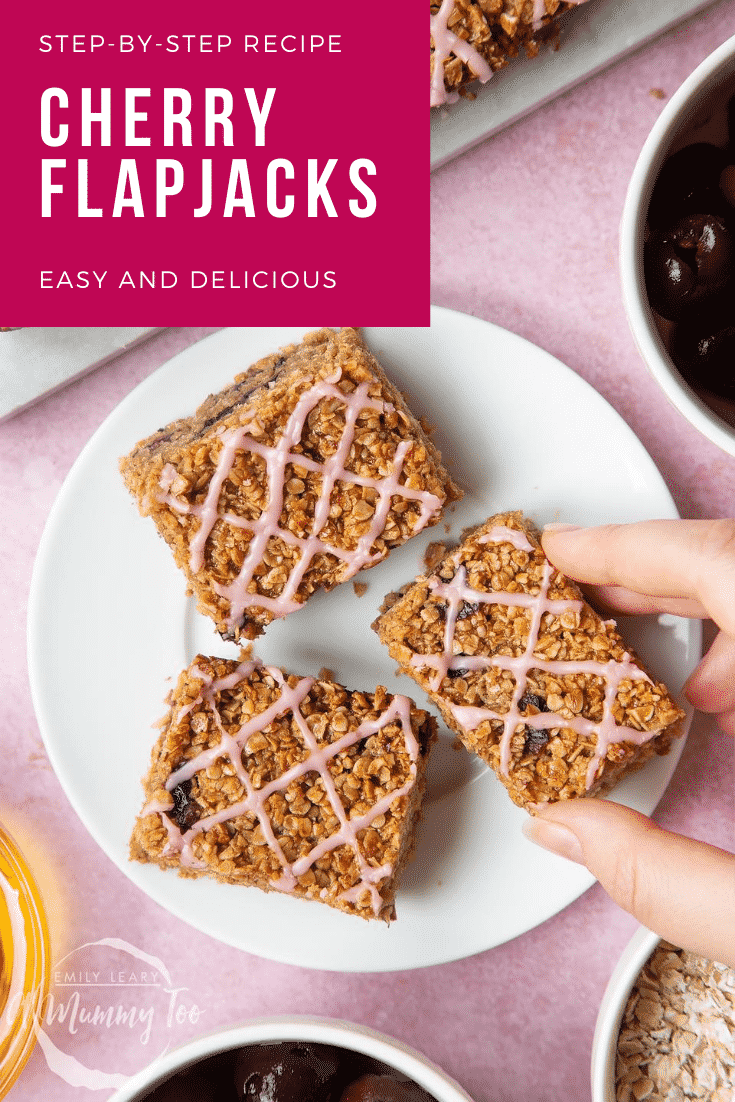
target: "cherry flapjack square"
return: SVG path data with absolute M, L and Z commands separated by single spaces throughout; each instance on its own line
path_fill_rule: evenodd
M 602 619 L 588 604 L 577 585 L 554 568 L 543 553 L 536 527 L 518 512 L 495 515 L 473 531 L 429 573 L 388 598 L 374 627 L 403 672 L 410 676 L 425 690 L 453 732 L 492 767 L 518 805 L 597 794 L 609 790 L 622 776 L 642 766 L 654 754 L 667 753 L 685 715 L 662 682 L 656 681 L 622 640 L 613 621 Z
M 435 737 L 436 721 L 405 696 L 389 694 L 380 686 L 372 693 L 351 691 L 331 681 L 290 675 L 247 658 L 239 662 L 199 655 L 178 677 L 144 783 L 145 800 L 131 839 L 131 858 L 190 876 L 209 876 L 218 880 L 311 899 L 364 918 L 390 920 L 395 917 L 394 897 L 399 876 L 412 852 L 429 748 Z
M 462 496 L 444 468 L 440 454 L 355 329 L 324 329 L 308 334 L 304 340 L 256 363 L 223 391 L 208 398 L 192 416 L 174 421 L 140 442 L 120 463 L 123 476 L 142 513 L 152 518 L 160 535 L 167 541 L 201 612 L 211 617 L 225 640 L 255 639 L 271 621 L 298 610 L 317 589 L 327 590 L 385 559 L 391 550 L 439 520 L 445 504 Z

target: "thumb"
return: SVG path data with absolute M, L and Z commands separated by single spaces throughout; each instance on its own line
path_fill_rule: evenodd
M 735 856 L 720 849 L 659 828 L 648 818 L 626 807 L 601 799 L 583 799 L 534 805 L 534 815 L 522 828 L 526 837 L 553 852 L 587 866 L 615 902 L 649 928 L 674 944 L 715 961 L 735 967 Z

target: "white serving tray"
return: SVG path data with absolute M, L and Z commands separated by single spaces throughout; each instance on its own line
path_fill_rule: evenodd
M 0 421 L 4 420 L 51 392 L 60 388 L 79 376 L 98 367 L 159 331 L 155 328 L 117 327 L 30 327 L 0 334 Z
M 518 58 L 484 85 L 476 84 L 477 98 L 431 110 L 431 166 L 438 167 L 641 46 L 646 42 L 711 5 L 714 0 L 590 0 L 577 10 L 569 12 L 561 23 L 561 48 L 557 51 L 545 47 L 535 59 Z

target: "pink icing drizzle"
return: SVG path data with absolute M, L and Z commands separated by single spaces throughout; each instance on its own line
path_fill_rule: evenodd
M 450 30 L 448 24 L 454 5 L 454 0 L 443 0 L 437 15 L 430 15 L 430 35 L 434 45 L 433 69 L 430 88 L 430 103 L 432 107 L 455 102 L 459 99 L 457 92 L 447 93 L 444 80 L 444 62 L 453 53 L 468 66 L 475 77 L 483 83 L 487 82 L 493 74 L 488 63 L 470 43 Z
M 554 568 L 545 560 L 539 593 L 535 596 L 519 593 L 477 591 L 466 585 L 466 571 L 454 556 L 457 572 L 449 584 L 435 576 L 429 579 L 429 589 L 446 601 L 444 647 L 440 654 L 414 655 L 411 660 L 411 667 L 435 670 L 430 682 L 430 689 L 436 692 L 450 669 L 482 670 L 491 667 L 508 670 L 514 676 L 515 686 L 508 712 L 501 714 L 488 707 L 462 706 L 443 701 L 461 727 L 469 732 L 488 720 L 503 720 L 503 732 L 500 744 L 500 765 L 504 775 L 509 776 L 512 737 L 519 724 L 539 730 L 563 727 L 581 734 L 596 736 L 595 752 L 589 764 L 586 777 L 587 791 L 592 787 L 600 764 L 611 745 L 625 740 L 639 746 L 656 735 L 661 729 L 643 732 L 616 724 L 612 710 L 620 684 L 626 678 L 651 681 L 626 653 L 622 661 L 611 660 L 607 662 L 547 660 L 534 655 L 544 614 L 562 615 L 566 612 L 578 612 L 584 607 L 581 601 L 548 599 L 548 592 Z M 479 604 L 497 604 L 528 608 L 531 612 L 528 637 L 524 653 L 517 657 L 501 655 L 485 656 L 455 656 L 454 637 L 458 611 L 464 602 Z M 526 690 L 528 673 L 533 668 L 558 676 L 579 673 L 602 677 L 606 684 L 602 718 L 598 723 L 578 716 L 567 718 L 553 712 L 542 712 L 533 716 L 522 713 L 518 706 Z M 510 543 L 517 549 L 532 552 L 534 548 L 522 532 L 499 525 L 479 539 L 483 543 Z
M 270 886 L 286 893 L 294 892 L 298 879 L 321 857 L 342 845 L 351 846 L 360 876 L 355 885 L 340 895 L 338 899 L 354 902 L 367 890 L 370 894 L 373 913 L 379 914 L 382 902 L 378 884 L 392 873 L 392 865 L 370 866 L 361 853 L 357 836 L 398 799 L 411 791 L 415 783 L 419 746 L 411 725 L 411 701 L 404 696 L 395 695 L 386 710 L 375 721 L 366 721 L 334 742 L 319 746 L 299 708 L 314 683 L 314 678 L 303 678 L 293 687 L 288 685 L 279 669 L 263 666 L 280 687 L 280 695 L 267 710 L 247 721 L 233 737 L 224 730 L 216 703 L 217 694 L 247 678 L 258 663 L 244 662 L 228 677 L 215 680 L 193 667 L 192 672 L 203 679 L 202 691 L 197 700 L 177 714 L 175 724 L 196 705 L 204 702 L 211 710 L 221 735 L 220 742 L 191 759 L 170 775 L 165 786 L 168 792 L 220 758 L 229 758 L 246 793 L 245 798 L 219 812 L 201 819 L 183 834 L 166 813 L 173 805 L 173 801 L 150 800 L 141 815 L 158 814 L 169 836 L 165 853 L 179 852 L 181 866 L 202 870 L 207 867 L 194 855 L 193 842 L 198 835 L 215 825 L 248 813 L 256 815 L 266 841 L 281 865 L 282 873 Z M 349 818 L 328 769 L 328 762 L 344 750 L 375 733 L 396 719 L 400 722 L 410 763 L 409 778 L 402 786 L 384 795 L 363 815 Z M 266 807 L 267 800 L 273 793 L 285 791 L 291 782 L 311 772 L 316 772 L 322 780 L 331 806 L 340 825 L 334 833 L 320 842 L 307 854 L 289 863 L 275 835 Z M 294 722 L 308 750 L 308 756 L 259 790 L 254 788 L 242 761 L 242 750 L 251 736 L 265 728 L 272 720 L 288 711 L 292 712 Z
M 170 463 L 163 468 L 159 483 L 163 492 L 159 500 L 178 512 L 198 518 L 199 525 L 190 542 L 189 568 L 195 574 L 203 568 L 205 543 L 218 520 L 253 533 L 241 570 L 230 585 L 214 584 L 215 591 L 230 602 L 230 613 L 226 622 L 229 629 L 239 624 L 247 607 L 256 606 L 269 610 L 275 618 L 281 618 L 302 607 L 296 593 L 315 555 L 330 554 L 344 564 L 341 581 L 349 579 L 364 567 L 378 562 L 385 556 L 380 552 L 371 555 L 372 545 L 384 529 L 393 495 L 419 503 L 420 510 L 413 532 L 419 533 L 443 505 L 443 500 L 427 491 L 415 490 L 399 482 L 405 459 L 413 444 L 404 440 L 396 447 L 390 471 L 381 478 L 364 477 L 345 469 L 359 416 L 366 408 L 386 413 L 394 407 L 368 396 L 369 382 L 361 383 L 352 393 L 345 393 L 335 385 L 341 376 L 340 370 L 333 377 L 319 382 L 301 395 L 275 447 L 266 446 L 249 435 L 250 424 L 223 433 L 221 453 L 204 502 L 193 505 L 175 496 L 171 491 L 178 474 Z M 352 551 L 323 542 L 319 535 L 329 518 L 332 491 L 337 480 L 375 489 L 378 496 L 371 523 Z M 231 471 L 238 451 L 244 449 L 263 458 L 267 466 L 268 506 L 254 521 L 218 509 L 223 485 Z M 300 538 L 278 524 L 283 507 L 285 472 L 288 463 L 321 474 L 321 492 L 315 506 L 312 532 Z M 323 398 L 335 398 L 345 406 L 345 425 L 337 451 L 322 464 L 291 450 L 301 438 L 307 416 Z M 301 551 L 281 593 L 275 598 L 252 591 L 255 570 L 273 536 Z

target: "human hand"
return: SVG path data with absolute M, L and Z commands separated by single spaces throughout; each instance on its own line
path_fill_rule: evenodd
M 713 644 L 686 683 L 683 691 L 694 707 L 714 715 L 724 731 L 735 736 L 735 520 L 705 521 L 660 520 L 587 529 L 552 528 L 543 533 L 542 546 L 554 565 L 592 591 L 595 602 L 623 613 L 670 613 L 688 617 L 711 618 L 720 629 Z M 735 968 L 735 856 L 717 848 L 662 830 L 646 817 L 607 800 L 585 799 L 537 805 L 523 832 L 539 845 L 587 866 L 614 900 L 643 924 L 679 946 Z

